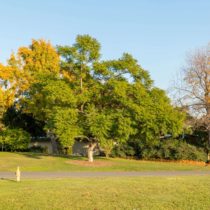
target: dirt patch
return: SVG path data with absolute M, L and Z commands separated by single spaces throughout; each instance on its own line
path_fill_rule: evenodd
M 169 161 L 167 162 L 179 163 L 188 165 L 201 166 L 207 166 L 207 164 L 205 162 L 201 161 L 186 160 L 178 160 L 176 161 Z
M 95 167 L 99 167 L 110 166 L 114 165 L 114 163 L 106 161 L 96 160 L 95 161 L 91 163 L 85 160 L 70 160 L 72 161 L 68 161 L 65 163 L 76 165 L 82 166 Z
M 188 160 L 151 160 L 154 162 L 159 162 L 174 163 L 179 163 L 189 165 L 206 166 L 210 165 L 209 164 L 202 161 L 198 161 Z
M 208 164 L 204 162 L 200 161 L 184 160 L 178 162 L 180 162 L 180 163 L 192 165 L 205 166 L 209 165 Z

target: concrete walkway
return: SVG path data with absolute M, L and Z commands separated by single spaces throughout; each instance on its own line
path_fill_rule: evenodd
M 65 178 L 69 178 L 76 177 L 74 178 L 91 177 L 146 177 L 144 176 L 149 177 L 156 176 L 154 177 L 163 176 L 188 176 L 201 175 L 205 175 L 210 176 L 210 170 L 208 171 L 165 171 L 137 172 L 86 172 L 22 172 L 21 174 L 21 178 L 36 179 L 44 179 Z M 15 179 L 15 172 L 0 172 L 0 179 Z

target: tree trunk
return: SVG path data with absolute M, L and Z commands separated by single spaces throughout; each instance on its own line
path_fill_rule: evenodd
M 208 149 L 210 146 L 210 129 L 208 127 Z M 207 156 L 208 154 L 208 158 L 207 159 L 209 163 L 210 161 L 210 152 L 209 150 Z
M 208 129 L 208 143 L 210 147 L 210 129 Z
M 206 121 L 207 127 L 206 125 L 207 129 L 208 139 L 207 143 L 208 141 L 208 146 L 210 146 L 210 105 L 207 101 L 208 105 L 207 103 L 207 109 L 206 107 L 207 114 L 206 119 L 207 117 Z M 209 97 L 209 93 L 208 91 L 208 95 Z
M 83 79 L 81 75 L 80 80 L 80 85 L 81 93 L 83 93 Z
M 105 157 L 108 158 L 109 158 L 109 153 L 105 152 Z
M 88 147 L 88 160 L 89 162 L 93 162 L 93 156 L 94 148 L 96 147 L 96 143 L 90 143 Z
M 80 72 L 81 70 L 80 75 L 81 73 L 80 78 L 80 91 L 82 95 L 83 93 L 83 79 L 82 75 L 83 69 L 81 64 Z M 80 110 L 82 112 L 83 112 L 83 108 L 84 104 L 82 104 Z
M 81 93 L 83 93 L 83 75 L 82 77 L 83 71 L 83 64 L 81 64 L 80 71 L 80 85 Z

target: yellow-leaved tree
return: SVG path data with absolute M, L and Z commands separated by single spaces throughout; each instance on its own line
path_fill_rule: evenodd
M 48 73 L 55 73 L 55 74 L 59 73 L 59 57 L 56 51 L 52 45 L 50 43 L 43 40 L 32 40 L 32 44 L 28 47 L 23 47 L 19 48 L 18 53 L 18 58 L 20 59 L 22 66 L 26 72 L 29 72 L 32 77 L 36 77 L 37 74 Z
M 6 65 L 0 64 L 0 120 L 1 128 L 3 127 L 2 120 L 3 115 L 6 110 L 15 103 L 20 102 L 25 96 L 25 94 L 30 88 L 32 84 L 38 80 L 40 75 L 47 74 L 57 74 L 58 76 L 59 70 L 59 57 L 56 51 L 52 45 L 48 42 L 44 40 L 32 40 L 31 46 L 27 47 L 20 47 L 17 54 L 12 53 Z

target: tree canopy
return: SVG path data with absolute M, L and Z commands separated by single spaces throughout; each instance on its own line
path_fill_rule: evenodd
M 100 43 L 94 38 L 88 35 L 77 35 L 74 45 L 58 46 L 55 49 L 50 43 L 43 40 L 33 40 L 29 47 L 21 47 L 18 51 L 17 55 L 12 55 L 7 66 L 0 65 L 0 74 L 1 82 L 0 101 L 1 107 L 4 107 L 4 111 L 12 105 L 18 110 L 31 116 L 35 119 L 43 123 L 45 131 L 49 134 L 64 147 L 72 147 L 75 139 L 85 139 L 89 141 L 89 149 L 88 147 L 89 160 L 92 161 L 93 150 L 96 144 L 100 144 L 108 154 L 114 144 L 125 142 L 131 138 L 140 141 L 150 142 L 158 139 L 162 136 L 168 134 L 175 136 L 179 135 L 182 131 L 182 126 L 184 115 L 172 106 L 169 99 L 163 90 L 155 87 L 148 71 L 144 70 L 132 55 L 125 53 L 118 59 L 106 60 L 101 59 Z M 7 92 L 12 97 L 10 101 Z
M 179 81 L 175 88 L 179 105 L 186 108 L 191 116 L 195 122 L 195 128 L 203 127 L 201 129 L 205 129 L 208 134 L 208 143 L 210 146 L 210 46 L 204 48 L 198 49 L 194 51 L 189 54 L 186 60 L 186 65 L 182 72 L 182 77 Z

